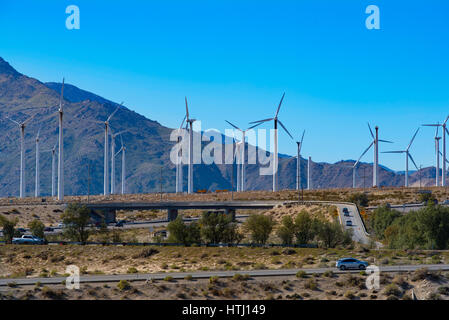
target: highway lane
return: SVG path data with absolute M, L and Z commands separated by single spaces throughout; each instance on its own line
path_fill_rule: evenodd
M 351 204 L 335 203 L 339 211 L 339 218 L 343 228 L 348 229 L 353 229 L 353 235 L 352 239 L 357 242 L 364 244 L 369 244 L 370 239 L 368 234 L 365 229 L 363 224 L 362 219 L 355 204 Z M 347 208 L 350 216 L 344 216 L 343 208 Z M 347 226 L 346 223 L 347 219 L 352 221 L 352 226 Z
M 302 270 L 308 274 L 321 274 L 327 271 L 331 271 L 337 274 L 352 273 L 359 273 L 359 270 L 341 271 L 335 268 L 305 268 L 303 269 L 250 270 L 246 271 L 218 271 L 196 272 L 184 272 L 137 274 L 94 275 L 80 276 L 80 283 L 93 283 L 116 282 L 123 280 L 131 281 L 162 280 L 169 276 L 175 279 L 183 279 L 188 275 L 195 279 L 206 279 L 215 276 L 223 278 L 228 277 L 232 277 L 236 274 L 242 274 L 254 277 L 291 276 L 296 276 L 298 271 Z M 421 264 L 418 265 L 380 266 L 380 272 L 403 272 L 414 271 L 421 268 L 426 268 L 430 271 L 449 271 L 449 264 L 439 264 L 429 265 Z M 39 277 L 35 278 L 22 278 L 0 279 L 0 287 L 7 287 L 9 283 L 15 282 L 18 285 L 34 285 L 39 281 L 42 285 L 51 284 L 60 284 L 67 278 L 63 277 L 42 278 Z

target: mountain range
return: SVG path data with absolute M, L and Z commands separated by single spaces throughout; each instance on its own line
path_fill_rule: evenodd
M 99 194 L 103 193 L 104 126 L 97 122 L 104 121 L 116 108 L 120 108 L 111 121 L 111 127 L 114 132 L 129 130 L 121 135 L 127 150 L 126 166 L 127 170 L 126 177 L 127 193 L 175 192 L 175 167 L 170 160 L 170 151 L 174 144 L 169 137 L 173 129 L 164 126 L 133 111 L 131 107 L 126 107 L 90 92 L 69 84 L 64 85 L 64 107 L 65 195 L 87 194 L 88 188 L 91 194 Z M 58 125 L 57 114 L 61 84 L 57 82 L 44 83 L 20 73 L 0 57 L 0 125 L 2 129 L 0 136 L 0 197 L 17 196 L 19 191 L 20 152 L 19 127 L 7 118 L 21 122 L 32 115 L 36 115 L 26 128 L 26 194 L 30 196 L 34 194 L 35 165 L 35 136 L 40 129 L 40 151 L 41 192 L 43 196 L 51 194 L 51 148 L 57 143 Z M 346 160 L 333 163 L 312 163 L 312 188 L 340 188 L 352 186 L 352 166 L 355 160 Z M 232 188 L 231 177 L 236 177 L 235 168 L 232 174 L 232 165 L 199 164 L 194 166 L 194 190 L 205 189 L 210 191 L 228 189 Z M 279 189 L 294 189 L 296 184 L 296 157 L 279 155 Z M 259 165 L 251 164 L 246 168 L 246 185 L 248 190 L 270 190 L 272 186 L 271 176 L 259 176 Z M 393 171 L 385 167 L 380 167 L 380 186 L 403 186 L 405 173 Z M 435 175 L 435 168 L 429 167 L 417 172 L 412 172 L 409 180 L 411 185 L 433 185 Z M 357 187 L 370 186 L 372 179 L 372 164 L 360 163 L 357 170 Z M 307 163 L 306 159 L 301 159 L 301 183 L 306 188 Z M 120 185 L 121 157 L 117 157 L 116 163 L 115 182 Z M 187 188 L 187 166 L 184 166 L 184 190 Z M 116 139 L 117 151 L 120 147 L 120 139 Z M 164 106 L 148 106 L 151 115 L 151 108 L 159 108 Z M 223 143 L 224 139 L 215 143 Z

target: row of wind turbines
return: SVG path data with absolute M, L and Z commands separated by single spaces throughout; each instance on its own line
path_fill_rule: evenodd
M 64 201 L 64 167 L 63 118 L 64 112 L 63 107 L 64 101 L 63 96 L 64 84 L 65 80 L 63 78 L 59 101 L 58 118 L 58 140 L 52 149 L 40 151 L 40 128 L 35 139 L 35 189 L 34 196 L 38 198 L 41 194 L 40 169 L 40 152 L 52 152 L 51 163 L 51 195 L 60 201 Z M 104 195 L 117 194 L 115 176 L 115 158 L 121 153 L 121 194 L 125 194 L 126 190 L 126 148 L 123 142 L 122 134 L 129 131 L 125 130 L 115 133 L 114 134 L 109 122 L 114 115 L 123 104 L 123 103 L 104 121 L 93 121 L 99 123 L 104 124 L 104 135 L 105 139 L 104 146 Z M 18 122 L 8 117 L 7 118 L 18 126 L 20 131 L 20 174 L 19 197 L 26 198 L 25 151 L 25 127 L 33 120 L 37 113 L 22 122 Z M 116 152 L 115 143 L 115 139 L 120 136 L 121 145 L 120 149 Z M 109 152 L 109 136 L 111 136 L 111 149 Z M 56 159 L 57 161 L 57 176 L 56 173 Z M 109 170 L 109 162 L 111 162 L 110 172 Z M 58 153 L 55 151 L 58 145 Z M 57 187 L 56 184 L 56 177 L 57 179 Z
M 273 121 L 274 126 L 273 175 L 272 174 L 273 183 L 272 188 L 273 192 L 278 191 L 278 123 L 293 141 L 293 137 L 278 117 L 281 106 L 285 96 L 285 92 L 281 98 L 274 117 L 250 122 L 251 126 L 244 130 L 227 120 L 224 120 L 234 128 L 242 133 L 242 139 L 236 143 L 236 153 L 240 154 L 240 164 L 237 164 L 237 191 L 245 191 L 245 165 L 246 145 L 245 136 L 246 132 L 266 122 Z M 449 134 L 447 127 L 448 116 L 442 124 L 438 123 L 434 124 L 422 124 L 425 126 L 436 127 L 435 141 L 436 171 L 435 186 L 446 186 L 446 163 L 449 163 L 446 157 L 446 134 Z M 373 147 L 373 162 L 372 187 L 379 187 L 379 142 L 394 143 L 391 141 L 379 139 L 379 127 L 375 125 L 375 133 L 368 122 L 368 128 L 372 139 L 370 144 L 364 151 L 351 167 L 353 170 L 353 179 L 352 187 L 356 189 L 356 172 L 360 161 L 367 152 Z M 193 193 L 193 167 L 192 163 L 193 143 L 193 134 L 192 125 L 195 119 L 189 119 L 189 111 L 186 97 L 186 115 L 181 124 L 180 129 L 182 128 L 185 120 L 187 119 L 186 129 L 189 131 L 188 184 L 188 193 Z M 411 140 L 405 150 L 385 151 L 381 153 L 405 154 L 405 181 L 404 186 L 409 188 L 409 158 L 417 170 L 419 169 L 410 152 L 410 149 L 419 131 L 419 127 L 413 135 Z M 304 130 L 301 139 L 296 141 L 297 147 L 296 190 L 302 189 L 301 178 L 301 164 L 300 166 L 301 152 L 305 132 Z M 182 163 L 176 164 L 176 193 L 183 193 L 182 178 Z M 307 189 L 311 189 L 311 158 L 309 156 L 307 166 Z M 438 135 L 439 127 L 442 127 L 443 152 L 440 151 L 439 144 L 440 137 Z M 440 176 L 440 155 L 443 159 L 442 171 Z

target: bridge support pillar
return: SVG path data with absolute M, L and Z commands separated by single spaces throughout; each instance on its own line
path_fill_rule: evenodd
M 225 210 L 225 214 L 233 216 L 232 217 L 232 221 L 235 221 L 236 215 L 236 211 L 237 210 L 228 208 L 226 209 Z
M 175 220 L 178 216 L 178 209 L 168 209 L 167 212 L 167 219 L 169 222 Z

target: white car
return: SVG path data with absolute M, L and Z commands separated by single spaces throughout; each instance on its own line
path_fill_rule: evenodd
M 45 240 L 35 236 L 31 235 L 23 235 L 22 237 L 18 238 L 13 238 L 12 241 L 13 244 L 44 244 L 45 242 Z

